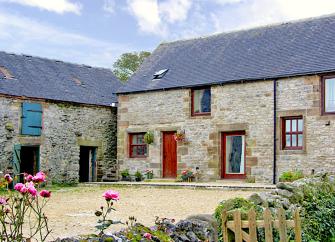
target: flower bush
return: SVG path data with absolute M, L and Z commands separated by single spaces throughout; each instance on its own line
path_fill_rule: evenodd
M 190 181 L 194 178 L 194 174 L 192 170 L 188 169 L 184 170 L 181 172 L 181 177 L 183 181 Z
M 177 131 L 174 135 L 174 139 L 179 142 L 185 141 L 186 137 L 185 135 L 185 131 L 184 130 L 181 130 Z
M 7 195 L 0 198 L 0 231 L 1 241 L 15 241 L 32 240 L 45 241 L 50 233 L 51 231 L 48 226 L 48 219 L 43 211 L 51 195 L 51 191 L 43 190 L 38 193 L 38 189 L 42 183 L 46 181 L 46 176 L 43 172 L 39 172 L 34 176 L 24 173 L 24 183 L 17 183 L 14 187 L 14 191 L 8 191 Z M 5 174 L 4 179 L 7 183 L 7 189 L 9 184 L 13 182 L 13 178 L 8 174 Z M 28 230 L 27 234 L 23 234 Z

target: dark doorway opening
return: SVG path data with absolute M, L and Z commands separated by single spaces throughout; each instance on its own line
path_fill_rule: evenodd
M 26 173 L 34 175 L 35 174 L 39 171 L 39 146 L 22 146 L 20 152 L 20 173 Z M 23 174 L 21 178 L 20 176 L 21 183 L 23 180 Z
M 95 147 L 84 146 L 80 146 L 80 152 L 79 171 L 79 182 L 89 182 L 96 181 L 96 154 L 97 148 Z

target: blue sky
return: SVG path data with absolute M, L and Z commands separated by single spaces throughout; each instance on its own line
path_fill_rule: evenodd
M 95 66 L 111 68 L 113 63 L 119 55 L 125 52 L 145 50 L 152 51 L 159 43 L 181 39 L 190 38 L 274 23 L 328 14 L 335 12 L 335 0 L 181 0 L 0 0 L 0 50 L 17 53 L 21 53 Z

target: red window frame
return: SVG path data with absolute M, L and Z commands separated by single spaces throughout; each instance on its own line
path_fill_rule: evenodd
M 209 89 L 211 92 L 211 87 L 204 87 L 200 88 L 197 88 L 191 89 L 191 116 L 206 116 L 211 115 L 211 112 L 205 112 L 195 113 L 194 110 L 194 91 L 198 90 L 202 90 Z
M 295 116 L 293 117 L 286 117 L 282 118 L 282 149 L 285 150 L 302 150 L 304 145 L 304 120 L 302 116 Z M 292 144 L 292 137 L 295 136 L 296 136 L 296 146 L 289 145 L 289 147 L 286 143 L 286 135 L 290 135 L 290 144 Z M 298 120 L 302 120 L 303 122 L 303 124 L 302 131 L 299 131 L 298 124 Z M 301 135 L 303 136 L 302 146 L 299 146 L 298 136 Z M 286 130 L 286 121 L 289 120 L 290 120 L 290 128 L 288 132 Z M 295 122 L 296 122 L 296 131 L 292 131 L 292 123 Z
M 326 88 L 325 81 L 328 79 L 333 79 L 335 78 L 335 74 L 331 75 L 325 75 L 321 77 L 321 114 L 324 115 L 335 115 L 335 112 L 327 112 L 326 109 L 325 100 L 326 102 L 325 97 L 325 86 Z
M 131 148 L 136 147 L 145 147 L 146 151 L 146 153 L 148 152 L 147 148 L 147 144 L 145 143 L 144 142 L 144 137 L 145 133 L 130 133 L 129 136 L 129 157 L 132 158 L 143 158 L 147 157 L 147 153 L 146 155 L 142 155 L 134 154 L 133 151 L 133 149 Z M 143 139 L 142 143 L 138 144 L 134 144 L 132 143 L 134 135 L 135 136 L 140 136 L 138 135 L 143 135 Z

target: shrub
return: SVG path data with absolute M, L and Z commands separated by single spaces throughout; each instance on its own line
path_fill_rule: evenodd
M 45 241 L 50 233 L 51 231 L 48 226 L 48 220 L 44 213 L 44 208 L 49 200 L 52 192 L 45 190 L 40 191 L 36 190 L 46 181 L 46 175 L 42 172 L 38 172 L 35 176 L 24 174 L 25 183 L 17 183 L 14 187 L 15 192 L 8 191 L 7 195 L 0 198 L 0 235 L 1 241 L 30 241 L 34 239 L 40 241 Z M 8 185 L 14 181 L 9 174 L 5 174 L 4 178 Z
M 302 172 L 303 171 L 286 171 L 288 172 L 283 172 L 279 178 L 279 181 L 284 182 L 292 182 L 299 179 L 303 178 L 304 176 Z

